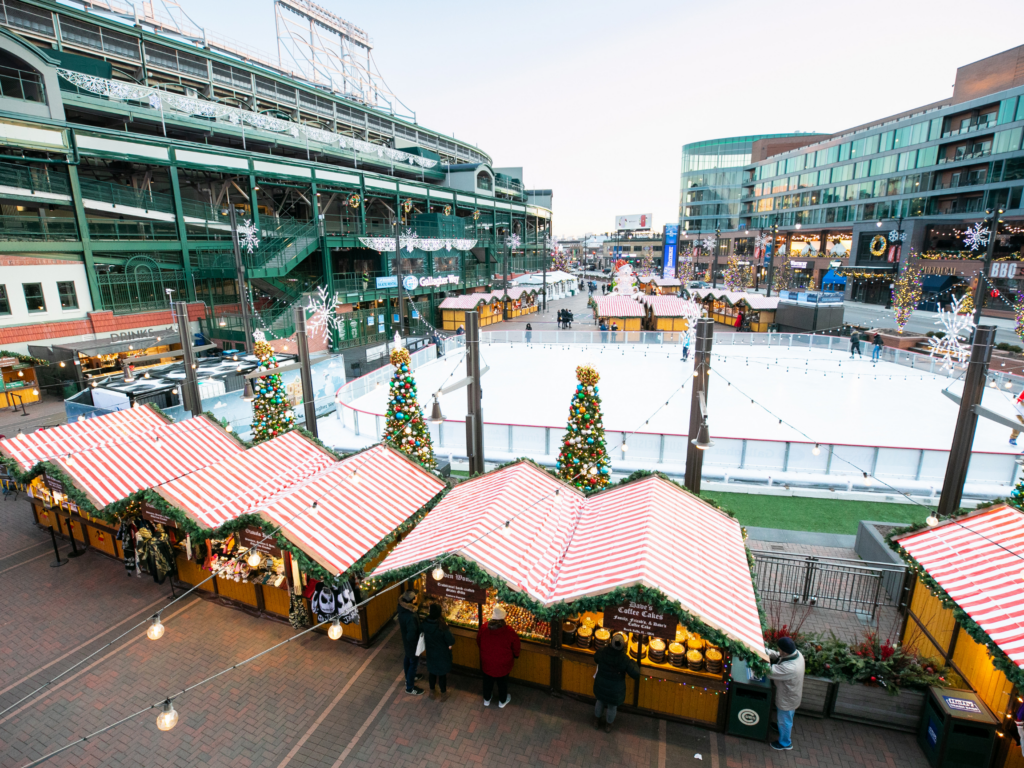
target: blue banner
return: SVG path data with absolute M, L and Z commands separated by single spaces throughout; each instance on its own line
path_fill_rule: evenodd
M 678 224 L 667 224 L 664 226 L 663 241 L 663 278 L 671 278 L 675 277 L 677 254 Z

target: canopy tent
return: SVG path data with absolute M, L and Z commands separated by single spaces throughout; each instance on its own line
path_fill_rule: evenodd
M 988 637 L 1018 669 L 1024 666 L 1024 598 L 1021 591 L 1021 573 L 1024 566 L 1024 512 L 1002 504 L 977 513 L 947 521 L 935 527 L 896 537 L 895 541 Z
M 0 455 L 14 459 L 21 471 L 29 470 L 39 462 L 81 451 L 99 448 L 109 443 L 140 435 L 168 425 L 169 421 L 150 407 L 135 407 L 46 429 L 40 429 L 13 439 L 0 440 Z
M 821 283 L 822 290 L 826 290 L 826 286 L 833 285 L 844 289 L 847 282 L 847 277 L 838 274 L 831 268 L 823 277 Z
M 586 498 L 566 484 L 526 461 L 521 462 L 460 484 L 447 495 L 374 571 L 373 577 L 421 567 L 446 555 L 456 554 L 542 607 L 571 612 L 575 601 L 607 595 L 611 601 L 618 590 L 641 586 L 656 591 L 700 622 L 741 646 L 748 658 L 767 659 L 754 590 L 740 524 L 661 477 L 647 477 Z
M 167 503 L 179 509 L 202 528 L 216 528 L 231 520 L 249 512 L 283 490 L 335 464 L 337 458 L 314 443 L 300 432 L 290 431 L 220 462 L 174 480 L 154 489 Z
M 953 275 L 925 275 L 922 280 L 922 293 L 941 293 L 946 291 L 952 286 L 956 279 Z

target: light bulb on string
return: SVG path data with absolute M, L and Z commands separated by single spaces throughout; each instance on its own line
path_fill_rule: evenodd
M 442 566 L 439 564 L 435 566 L 431 572 L 431 574 L 435 581 L 442 581 L 445 575 L 445 572 Z
M 812 454 L 816 456 L 820 454 L 821 450 L 819 444 L 815 444 L 813 448 L 812 449 Z
M 255 568 L 259 567 L 262 562 L 262 557 L 259 552 L 254 550 L 250 552 L 247 558 L 247 563 L 250 568 Z
M 343 634 L 343 629 L 339 620 L 341 619 L 335 618 L 332 622 L 327 632 L 328 636 L 331 640 L 338 640 Z
M 163 636 L 165 629 L 164 625 L 161 622 L 160 615 L 158 614 L 153 617 L 151 624 L 147 630 L 147 637 L 151 640 L 158 640 Z
M 178 721 L 178 714 L 170 700 L 166 699 L 161 712 L 156 719 L 156 724 L 159 730 L 164 731 L 169 731 L 174 728 Z
M 927 525 L 933 527 L 938 525 L 939 521 L 937 517 L 933 514 L 928 516 L 926 520 Z
M 510 520 L 506 520 L 504 524 L 500 530 L 503 536 L 508 536 L 510 532 L 510 527 L 511 523 Z

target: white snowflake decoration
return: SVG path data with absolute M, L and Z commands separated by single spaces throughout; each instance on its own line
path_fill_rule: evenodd
M 521 243 L 520 235 L 513 233 L 506 237 L 505 243 L 510 249 L 514 250 L 519 248 Z
M 966 298 L 960 297 L 953 300 L 951 310 L 947 311 L 940 311 L 936 324 L 941 325 L 945 334 L 942 338 L 929 337 L 930 355 L 934 357 L 941 357 L 944 368 L 950 371 L 955 363 L 963 363 L 967 361 L 971 350 L 965 340 L 975 326 L 973 316 L 967 313 L 961 314 L 961 308 Z M 960 337 L 961 332 L 965 338 Z
M 889 232 L 888 239 L 890 243 L 903 242 L 906 240 L 907 234 L 906 232 L 895 230 Z
M 400 248 L 405 248 L 410 253 L 419 246 L 419 239 L 417 234 L 413 229 L 406 227 L 400 237 Z
M 266 342 L 266 333 L 262 330 L 255 330 L 253 333 L 253 338 L 255 342 Z
M 755 239 L 755 248 L 764 248 L 768 246 L 772 241 L 772 236 L 765 234 L 759 234 Z
M 247 254 L 252 255 L 255 249 L 258 249 L 260 242 L 258 235 L 260 230 L 249 219 L 245 219 L 243 224 L 238 227 L 238 234 L 239 246 L 246 250 Z
M 979 222 L 965 231 L 964 244 L 972 251 L 976 251 L 980 248 L 987 247 L 989 240 L 989 229 Z
M 331 296 L 324 287 L 319 286 L 315 295 L 311 296 L 307 309 L 312 311 L 313 315 L 307 322 L 307 328 L 310 333 L 318 334 L 325 344 L 329 341 L 330 332 L 340 326 L 342 319 L 336 312 L 338 306 L 343 303 L 337 294 Z
M 702 247 L 709 251 L 713 250 L 717 242 L 717 237 L 714 235 L 710 235 L 706 237 L 701 241 Z

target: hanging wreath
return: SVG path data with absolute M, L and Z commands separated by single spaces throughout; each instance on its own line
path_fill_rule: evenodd
M 411 198 L 407 198 L 403 203 L 403 208 L 404 212 L 408 214 L 412 210 L 413 202 Z
M 887 241 L 885 237 L 881 235 L 877 235 L 871 240 L 870 247 L 870 251 L 872 255 L 877 257 L 882 255 L 885 253 L 887 245 Z
M 479 220 L 480 216 L 480 211 L 478 210 L 474 210 L 472 216 L 472 217 L 474 221 Z
M 446 216 L 450 216 L 452 212 L 452 206 L 450 205 L 445 205 L 443 209 L 443 215 Z
M 359 194 L 353 192 L 348 198 L 347 202 L 350 207 L 354 209 L 359 208 L 361 201 Z

